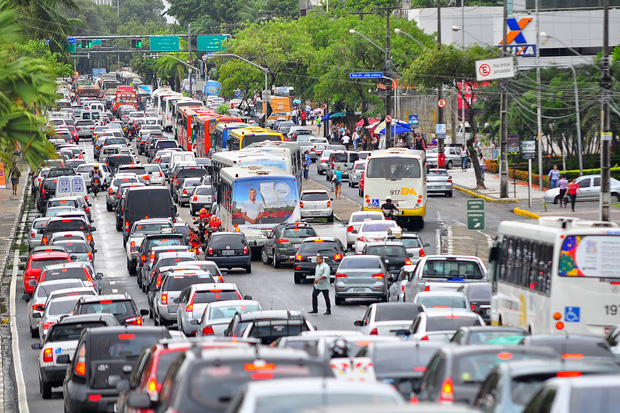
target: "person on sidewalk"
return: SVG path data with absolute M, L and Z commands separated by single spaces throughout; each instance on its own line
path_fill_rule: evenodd
M 332 177 L 332 184 L 334 185 L 335 189 L 335 193 L 336 199 L 341 199 L 342 181 L 343 172 L 340 168 L 340 166 L 335 167 L 337 168 Z
M 14 167 L 11 169 L 9 178 L 11 182 L 12 186 L 12 191 L 13 191 L 12 195 L 17 195 L 17 187 L 19 182 L 19 178 L 21 174 L 19 170 L 16 166 L 12 166 Z
M 554 167 L 550 171 L 548 175 L 550 179 L 551 183 L 551 187 L 552 189 L 557 187 L 560 176 L 560 172 L 557 165 L 552 166 Z
M 480 154 L 479 161 L 482 178 L 483 182 L 485 179 L 485 172 L 487 169 L 486 160 L 482 154 Z
M 468 154 L 465 145 L 461 145 L 460 154 L 461 161 L 462 167 L 462 171 L 465 171 L 467 168 L 467 164 Z
M 571 183 L 571 184 L 568 185 L 568 194 L 570 199 L 572 211 L 575 212 L 575 205 L 577 194 L 577 192 L 581 193 L 580 186 L 576 183 L 576 179 L 573 179 Z
M 559 188 L 559 206 L 562 207 L 562 206 L 567 207 L 568 201 L 568 200 L 566 196 L 569 185 L 569 183 L 565 175 L 563 174 L 562 174 L 558 182 Z
M 330 269 L 329 265 L 325 263 L 321 254 L 317 254 L 316 258 L 317 260 L 317 265 L 315 271 L 315 279 L 313 283 L 312 302 L 312 311 L 308 312 L 311 314 L 318 314 L 318 297 L 321 293 L 325 299 L 326 309 L 325 315 L 331 315 L 331 304 L 329 296 L 330 284 Z

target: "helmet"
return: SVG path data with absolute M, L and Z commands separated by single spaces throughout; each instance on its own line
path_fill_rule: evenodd
M 340 338 L 333 342 L 330 346 L 331 358 L 344 358 L 349 357 L 350 347 L 346 340 Z
M 210 220 L 213 222 L 216 222 L 217 221 L 217 217 L 214 215 L 212 215 Z
M 392 201 L 391 197 L 386 197 L 386 202 L 391 202 Z
M 100 167 L 99 166 L 98 164 L 94 164 L 94 167 L 95 169 Z
M 199 212 L 202 216 L 202 214 L 207 214 L 208 212 L 206 208 L 202 208 Z

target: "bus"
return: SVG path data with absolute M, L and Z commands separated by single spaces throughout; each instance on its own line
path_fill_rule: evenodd
M 242 122 L 240 118 L 227 115 L 220 115 L 215 112 L 212 116 L 203 115 L 194 118 L 196 133 L 195 148 L 198 157 L 206 157 L 211 149 L 215 147 L 215 131 L 218 124 L 222 123 L 226 124 L 231 122 L 238 123 Z
M 426 172 L 424 165 L 425 152 L 400 148 L 390 148 L 386 150 L 374 151 L 368 161 L 366 166 L 364 179 L 363 206 L 363 211 L 381 211 L 381 206 L 387 197 L 391 197 L 394 204 L 398 207 L 399 211 L 395 211 L 395 218 L 399 225 L 411 229 L 423 229 L 427 203 L 427 195 Z
M 271 140 L 272 141 L 283 141 L 283 135 L 275 131 L 258 127 L 249 127 L 242 129 L 235 129 L 230 132 L 227 144 L 227 150 L 239 150 L 244 148 L 248 145 L 253 143 Z
M 171 106 L 169 107 L 170 111 L 170 116 L 172 124 L 173 129 L 172 131 L 175 137 L 177 134 L 177 130 L 179 122 L 179 109 L 183 107 L 201 108 L 205 108 L 201 101 L 185 97 L 174 101 L 173 101 Z
M 161 87 L 152 92 L 152 101 L 154 109 L 156 109 L 158 119 L 162 120 L 162 111 L 161 106 L 163 97 L 178 93 L 173 91 L 170 87 Z
M 220 181 L 217 187 L 217 198 L 219 203 L 216 207 L 216 212 L 222 222 L 222 228 L 227 231 L 235 231 L 237 228 L 245 234 L 249 245 L 254 251 L 259 251 L 265 243 L 266 236 L 273 227 L 281 223 L 293 223 L 300 220 L 300 213 L 298 179 L 278 168 L 256 165 L 251 166 L 222 168 L 220 172 Z
M 172 110 L 174 102 L 185 97 L 180 93 L 175 93 L 170 95 L 164 96 L 160 99 L 162 100 L 161 107 L 162 115 L 161 120 L 164 131 L 172 132 L 173 122 L 173 114 Z
M 285 172 L 291 174 L 291 165 L 289 159 L 283 156 L 278 156 L 274 154 L 250 151 L 232 151 L 228 152 L 217 152 L 212 154 L 210 167 L 211 177 L 211 182 L 217 185 L 220 179 L 220 172 L 223 168 L 243 166 L 254 165 L 259 165 L 279 168 Z
M 493 292 L 491 303 L 491 324 L 521 327 L 533 334 L 580 334 L 602 336 L 620 322 L 620 303 L 617 296 L 620 291 L 620 274 L 613 256 L 620 251 L 620 230 L 616 224 L 561 217 L 540 217 L 537 223 L 506 221 L 500 223 L 496 241 L 491 249 L 489 258 Z
M 231 130 L 242 128 L 247 128 L 251 126 L 245 123 L 235 122 L 233 123 L 217 123 L 212 143 L 216 151 L 220 152 L 227 149 L 227 143 L 229 135 Z
M 303 155 L 299 143 L 286 141 L 264 141 L 262 142 L 257 142 L 246 146 L 244 150 L 257 150 L 266 153 L 287 157 L 290 161 L 291 167 L 290 173 L 298 178 L 300 190 L 302 189 L 303 175 Z

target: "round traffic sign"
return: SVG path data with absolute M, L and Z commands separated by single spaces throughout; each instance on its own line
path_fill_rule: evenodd
M 385 120 L 388 123 L 392 122 L 393 118 L 391 115 L 386 115 Z
M 442 98 L 437 101 L 437 104 L 439 108 L 443 108 L 447 105 L 447 101 L 446 100 Z
M 491 69 L 490 65 L 486 64 L 482 64 L 479 68 L 478 70 L 480 75 L 484 77 L 489 76 L 491 73 Z

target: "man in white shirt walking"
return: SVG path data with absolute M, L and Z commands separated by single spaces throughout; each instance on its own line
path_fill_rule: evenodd
M 315 279 L 313 284 L 312 303 L 313 309 L 308 313 L 313 314 L 318 314 L 318 297 L 321 293 L 324 297 L 327 309 L 324 315 L 331 315 L 331 304 L 329 296 L 330 284 L 330 266 L 324 262 L 324 258 L 319 254 L 317 254 L 317 264 L 315 272 Z

